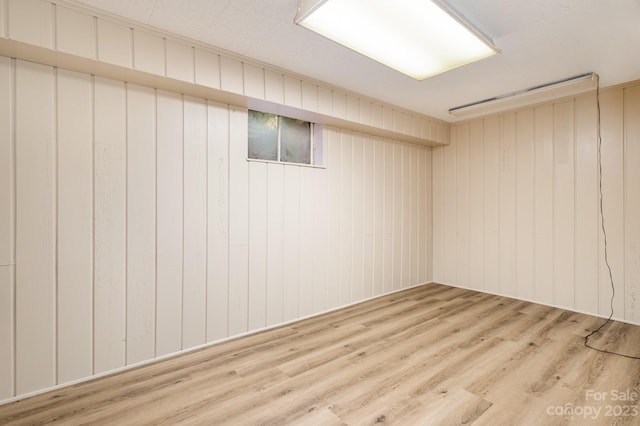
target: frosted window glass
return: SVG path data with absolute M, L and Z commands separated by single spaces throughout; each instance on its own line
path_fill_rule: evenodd
M 248 158 L 257 159 L 270 160 L 277 161 L 278 129 L 278 117 L 272 114 L 254 111 L 249 111 L 248 122 L 249 146 Z
M 281 117 L 281 161 L 295 163 L 310 164 L 311 160 L 310 155 L 310 142 L 311 138 L 310 131 L 310 123 L 305 121 L 285 117 Z

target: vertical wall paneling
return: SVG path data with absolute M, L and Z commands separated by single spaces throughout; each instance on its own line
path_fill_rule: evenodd
M 156 249 L 157 256 L 156 277 L 156 324 L 155 353 L 159 356 L 178 351 L 182 348 L 182 295 L 183 271 L 183 101 L 180 95 L 158 91 L 157 100 L 156 184 L 157 188 L 156 209 L 157 232 Z
M 611 267 L 616 293 L 613 306 L 616 315 L 623 315 L 625 302 L 624 269 L 624 225 L 625 221 L 624 210 L 624 115 L 623 111 L 624 101 L 623 90 L 601 92 L 601 97 L 602 171 L 602 180 L 604 219 L 607 237 L 607 250 L 609 263 Z M 610 300 L 612 292 L 608 270 L 604 261 L 604 235 L 600 233 L 601 238 L 600 263 L 600 275 L 599 314 L 608 316 L 610 312 Z
M 296 108 L 301 108 L 302 104 L 302 91 L 301 80 L 287 76 L 284 76 L 284 104 Z
M 248 326 L 250 331 L 266 326 L 266 298 L 267 284 L 266 280 L 267 274 L 267 238 L 268 164 L 259 162 L 252 162 L 249 166 L 249 259 Z
M 444 240 L 444 220 L 443 216 L 444 202 L 443 184 L 444 174 L 443 162 L 444 154 L 444 149 L 440 147 L 432 147 L 433 187 L 433 195 L 434 205 L 432 217 L 433 217 L 433 270 L 434 280 L 441 282 L 445 282 L 444 278 Z
M 393 109 L 389 106 L 382 106 L 382 125 L 385 130 L 393 130 Z
M 248 118 L 247 110 L 232 108 L 230 112 L 229 159 L 229 334 L 233 335 L 247 331 L 248 305 L 248 209 L 249 188 L 247 156 Z
M 314 312 L 313 307 L 313 298 L 314 294 L 313 287 L 314 281 L 313 277 L 314 273 L 314 257 L 317 251 L 317 245 L 313 238 L 314 216 L 316 194 L 314 184 L 314 175 L 318 170 L 306 167 L 299 167 L 300 173 L 300 189 L 299 230 L 299 277 L 298 281 L 299 291 L 298 299 L 299 311 L 299 316 L 302 317 L 310 315 Z
M 283 318 L 285 321 L 293 319 L 298 316 L 299 303 L 300 279 L 301 275 L 300 264 L 300 195 L 301 189 L 300 168 L 295 166 L 285 167 L 284 174 L 284 210 L 283 214 L 284 220 L 283 259 L 283 278 L 284 282 L 283 299 Z
M 400 267 L 401 273 L 400 284 L 402 288 L 410 286 L 411 268 L 411 237 L 412 227 L 410 206 L 411 208 L 411 150 L 409 144 L 402 144 L 402 169 L 401 176 L 402 210 L 400 218 L 401 222 L 401 256 Z
M 625 318 L 638 323 L 640 319 L 640 277 L 640 197 L 636 186 L 640 181 L 640 126 L 637 121 L 640 116 L 640 85 L 624 89 L 625 152 L 624 176 L 625 188 L 625 214 L 625 251 Z
M 337 90 L 332 90 L 332 115 L 337 118 L 346 119 L 347 117 L 347 94 Z
M 393 264 L 392 283 L 392 288 L 395 290 L 402 288 L 403 268 L 402 260 L 403 250 L 403 213 L 404 208 L 403 201 L 404 195 L 403 167 L 404 161 L 403 148 L 403 144 L 393 144 L 393 156 L 394 160 L 393 167 L 393 206 L 392 239 L 393 243 L 392 260 Z
M 400 133 L 402 132 L 403 128 L 403 114 L 402 112 L 398 110 L 392 109 L 392 127 L 393 131 Z
M 455 124 L 451 129 L 451 145 L 432 149 L 432 160 L 434 280 L 444 280 L 448 274 L 457 274 L 454 284 L 516 297 L 535 302 L 607 316 L 610 312 L 611 285 L 604 255 L 604 235 L 600 226 L 597 101 L 595 92 L 575 97 Z M 603 207 L 607 235 L 607 252 L 616 290 L 614 318 L 637 322 L 638 318 L 638 221 L 639 214 L 637 163 L 639 158 L 637 120 L 640 109 L 640 91 L 636 82 L 624 87 L 601 90 L 602 170 Z M 456 239 L 460 250 L 463 240 L 468 238 L 468 248 L 458 251 L 454 267 L 446 262 L 446 240 Z M 447 207 L 451 197 L 457 199 L 458 218 L 454 227 L 446 225 Z M 448 170 L 455 163 L 457 170 L 455 183 L 447 186 Z M 465 262 L 469 263 L 467 283 L 463 271 Z M 456 159 L 447 163 L 448 154 Z M 468 144 L 462 137 L 468 133 Z
M 483 128 L 484 166 L 484 188 L 483 192 L 484 196 L 483 202 L 484 210 L 483 214 L 484 226 L 484 289 L 491 292 L 499 292 L 499 265 L 500 261 L 499 244 L 499 226 L 500 222 L 499 211 L 499 127 L 500 123 L 498 115 L 485 119 Z
M 429 120 L 423 120 L 422 124 L 421 133 L 420 133 L 423 138 L 427 138 L 427 139 L 432 137 L 432 133 L 431 129 L 436 124 Z
M 122 83 L 96 77 L 94 84 L 94 271 L 94 373 L 99 373 L 123 366 L 125 361 L 125 334 L 126 230 L 126 164 L 125 89 Z
M 445 282 L 444 269 L 444 193 L 444 166 L 443 162 L 444 156 L 444 149 L 439 147 L 435 147 L 431 151 L 433 157 L 432 161 L 433 173 L 433 197 L 434 201 L 433 216 L 433 274 L 434 280 L 441 282 Z
M 455 143 L 456 155 L 456 219 L 456 228 L 460 231 L 456 233 L 456 246 L 455 251 L 457 255 L 455 258 L 457 262 L 456 267 L 456 279 L 459 284 L 466 287 L 469 285 L 469 217 L 471 213 L 469 206 L 469 169 L 470 165 L 469 150 L 469 123 L 464 123 L 451 130 L 451 144 Z
M 394 145 L 385 140 L 384 147 L 384 195 L 385 199 L 384 203 L 383 242 L 383 292 L 389 292 L 393 290 L 394 249 L 393 244 L 394 220 L 394 194 L 395 190 L 394 181 L 394 177 L 395 173 L 394 168 Z
M 55 202 L 57 187 L 56 173 L 55 94 L 54 70 L 50 67 L 18 61 L 16 67 L 16 275 L 20 281 L 16 288 L 16 393 L 20 394 L 54 385 L 56 381 L 56 317 L 56 278 L 55 274 L 56 250 L 55 246 L 56 230 Z M 38 126 L 33 124 L 31 116 L 39 117 Z
M 243 86 L 243 63 L 236 59 L 225 56 L 220 56 L 220 69 L 221 89 L 225 91 L 239 94 L 243 94 L 244 87 Z
M 377 206 L 375 204 L 375 187 L 376 183 L 375 176 L 375 148 L 377 141 L 371 137 L 367 137 L 364 142 L 363 171 L 363 207 L 362 211 L 363 231 L 363 298 L 368 298 L 376 294 L 378 294 L 374 288 L 374 273 L 374 266 L 376 262 L 374 256 L 375 234 L 375 218 Z
M 332 114 L 332 101 L 333 103 L 332 95 L 332 91 L 328 87 L 322 86 L 318 86 L 318 110 L 321 114 L 330 115 Z
M 102 19 L 97 21 L 97 38 L 98 42 L 97 49 L 97 57 L 99 61 L 130 68 L 133 63 L 133 57 L 132 30 L 128 27 L 121 25 Z
M 12 60 L 8 58 L 0 57 L 0 205 L 4 206 L 0 211 L 0 233 L 3 237 L 0 241 L 0 399 L 5 399 L 14 396 L 15 375 L 14 350 L 15 345 L 14 324 L 14 297 L 15 287 L 14 274 L 15 270 L 14 241 L 15 178 L 13 132 L 13 92 L 14 77 Z
M 309 315 L 425 281 L 431 277 L 431 150 L 427 148 L 336 128 L 324 128 L 326 168 L 247 161 L 247 110 L 84 74 L 3 58 L 0 64 L 0 143 L 0 201 L 9 207 L 0 211 L 0 228 L 9 237 L 0 240 L 0 398 L 7 398 L 92 376 L 238 334 Z M 354 106 L 357 102 L 338 92 L 335 102 Z
M 249 64 L 244 64 L 244 94 L 249 97 L 259 99 L 265 99 L 265 86 L 264 69 L 255 65 Z
M 93 285 L 93 170 L 92 81 L 90 76 L 58 69 L 57 88 L 58 169 L 57 254 L 57 285 L 58 381 L 62 383 L 92 375 Z
M 403 112 L 403 118 L 402 133 L 408 135 L 414 135 L 414 123 L 417 119 L 411 113 L 407 112 Z
M 500 117 L 499 156 L 499 213 L 499 250 L 499 282 L 497 286 L 500 294 L 516 294 L 516 223 L 516 113 L 506 113 Z
M 69 9 L 61 6 L 56 6 L 56 38 L 57 50 L 86 58 L 96 59 L 96 54 L 94 20 L 92 16 Z M 88 35 L 85 37 L 77 35 L 82 34 Z
M 228 336 L 229 280 L 229 108 L 225 105 L 209 102 L 207 106 L 207 119 L 208 123 L 207 138 L 207 283 L 207 342 Z
M 361 99 L 359 101 L 359 111 L 360 115 L 359 118 L 359 122 L 365 125 L 372 125 L 372 103 L 373 102 Z
M 443 175 L 442 182 L 444 202 L 442 216 L 445 235 L 455 235 L 455 231 L 457 215 L 457 197 L 455 197 L 457 181 L 457 173 L 456 154 L 458 146 L 458 135 L 456 129 L 452 134 L 451 145 L 443 153 Z M 442 242 L 444 252 L 442 261 L 444 274 L 443 277 L 444 281 L 448 283 L 455 282 L 456 276 L 457 250 L 457 243 L 455 238 L 444 238 Z
M 470 129 L 469 156 L 470 160 L 469 175 L 469 243 L 469 272 L 470 276 L 469 283 L 472 288 L 479 290 L 484 289 L 484 260 L 485 256 L 484 249 L 484 155 L 484 137 L 483 120 L 475 120 L 470 123 Z M 440 204 L 440 198 L 437 198 L 434 192 L 434 206 Z M 434 222 L 434 250 L 436 249 L 435 241 L 436 226 Z M 434 176 L 439 173 L 434 169 Z
M 555 105 L 554 112 L 554 159 L 553 212 L 554 224 L 553 222 L 554 289 L 553 300 L 555 305 L 564 306 L 574 306 L 574 237 L 575 215 L 574 173 L 575 169 L 574 160 L 574 104 L 572 99 Z
M 327 282 L 328 288 L 328 308 L 334 308 L 340 305 L 340 279 L 341 241 L 342 235 L 341 230 L 342 192 L 344 187 L 341 183 L 342 168 L 343 168 L 342 162 L 341 135 L 339 130 L 332 128 L 328 130 L 327 146 L 328 150 L 327 156 L 328 182 L 328 204 L 327 209 L 328 223 L 329 245 L 327 270 L 328 278 Z
M 516 113 L 516 137 L 517 141 L 516 158 L 516 224 L 516 262 L 515 266 L 516 272 L 516 296 L 533 301 L 535 288 L 535 245 L 536 225 L 534 217 L 535 205 L 535 179 L 534 116 L 533 109 L 526 109 Z
M 47 48 L 53 48 L 53 6 L 51 3 L 39 0 L 4 0 L 8 2 L 7 7 L 9 20 L 8 25 L 8 34 L 10 39 L 19 41 Z
M 351 225 L 352 233 L 352 270 L 350 284 L 352 289 L 351 294 L 352 300 L 360 300 L 363 296 L 363 264 L 364 258 L 363 254 L 364 232 L 364 223 L 363 219 L 364 211 L 363 207 L 364 199 L 364 152 L 363 139 L 361 134 L 354 133 L 352 140 L 352 162 L 351 185 L 352 221 Z
M 353 224 L 352 220 L 353 210 L 353 182 L 353 135 L 349 132 L 343 131 L 341 134 L 341 164 L 340 168 L 341 174 L 341 210 L 339 238 L 340 240 L 340 258 L 339 262 L 340 280 L 340 304 L 345 304 L 351 302 L 352 298 L 352 285 L 353 251 Z
M 134 65 L 135 69 L 159 75 L 165 75 L 166 58 L 165 57 L 165 39 L 153 34 L 138 30 L 133 32 L 133 47 Z
M 314 84 L 307 81 L 302 81 L 302 109 L 307 111 L 318 112 L 318 85 Z
M 265 70 L 265 100 L 272 102 L 282 104 L 284 103 L 284 78 L 282 74 L 269 70 Z
M 127 252 L 127 330 L 126 363 L 130 364 L 154 357 L 155 351 L 155 304 L 148 302 L 156 298 L 156 155 L 156 99 L 155 90 L 132 85 L 127 87 Z
M 5 207 L 0 210 L 0 235 L 4 235 L 0 242 L 0 265 L 7 266 L 15 263 L 14 250 L 14 218 L 15 198 L 14 189 L 15 179 L 13 131 L 14 117 L 13 111 L 15 107 L 13 98 L 14 90 L 14 77 L 12 59 L 0 57 L 0 204 Z
M 372 124 L 378 127 L 382 127 L 383 123 L 383 109 L 382 105 L 377 103 L 373 102 L 371 108 L 371 120 Z
M 416 146 L 409 146 L 410 154 L 410 176 L 409 180 L 410 192 L 409 215 L 411 223 L 411 228 L 409 236 L 409 245 L 410 249 L 408 253 L 410 260 L 410 265 L 409 284 L 411 285 L 422 282 L 419 279 L 420 260 L 419 255 L 420 251 L 419 246 L 419 235 L 423 226 L 420 220 L 421 210 L 419 210 L 419 191 L 420 183 L 419 185 L 420 149 Z
M 432 183 L 433 179 L 433 153 L 431 149 L 423 151 L 426 161 L 423 163 L 427 169 L 424 182 L 426 197 L 426 206 L 425 210 L 428 222 L 426 231 L 427 251 L 427 267 L 426 269 L 427 277 L 425 281 L 429 282 L 433 281 L 433 187 Z
M 413 125 L 412 134 L 417 137 L 421 137 L 424 124 L 425 118 L 418 116 L 417 116 L 413 118 L 412 123 Z
M 625 173 L 624 179 L 625 185 L 625 251 L 625 318 L 636 323 L 640 322 L 640 193 L 636 187 L 640 182 L 640 85 L 624 89 L 625 139 L 625 163 L 624 167 Z
M 167 77 L 179 80 L 193 83 L 195 80 L 194 67 L 195 63 L 194 54 L 194 48 L 188 45 L 173 41 L 167 39 L 166 44 L 166 73 Z
M 385 197 L 385 144 L 383 140 L 379 138 L 375 138 L 370 144 L 373 148 L 373 166 L 374 176 L 372 180 L 366 179 L 371 188 L 373 199 L 373 218 L 374 222 L 373 227 L 374 240 L 373 257 L 373 294 L 382 294 L 384 286 L 383 265 L 384 267 L 384 227 Z
M 422 151 L 426 160 L 422 164 L 427 169 L 424 174 L 425 178 L 423 182 L 425 187 L 425 210 L 428 222 L 426 228 L 425 238 L 426 246 L 426 255 L 427 261 L 425 282 L 429 282 L 433 281 L 433 187 L 431 183 L 433 178 L 433 151 L 429 149 Z
M 284 212 L 284 166 L 276 164 L 268 164 L 267 177 L 267 272 L 267 325 L 273 325 L 283 321 L 284 281 L 284 237 L 285 233 Z
M 426 185 L 426 180 L 427 172 L 430 177 L 430 161 L 427 166 L 426 154 L 427 150 L 420 149 L 418 153 L 418 160 L 417 171 L 418 175 L 417 182 L 417 206 L 418 224 L 419 228 L 416 237 L 418 241 L 418 272 L 417 283 L 428 283 L 427 275 L 428 259 L 431 255 L 430 244 L 427 234 L 427 230 L 430 226 L 427 220 L 431 213 L 427 211 L 427 196 L 426 187 L 431 185 Z
M 184 216 L 183 291 L 183 318 L 182 339 L 183 349 L 205 343 L 206 329 L 207 266 L 207 129 L 206 104 L 200 99 L 184 97 L 184 193 Z
M 13 265 L 0 265 L 0 399 L 7 399 L 14 396 L 15 376 L 15 370 L 14 347 L 15 343 L 14 328 L 14 282 L 15 278 L 14 274 L 15 268 Z
M 194 73 L 195 83 L 203 86 L 218 89 L 220 88 L 220 59 L 218 55 L 197 48 L 194 50 L 195 60 L 194 58 L 195 68 Z
M 0 0 L 0 37 L 4 37 L 5 38 L 7 37 L 6 30 L 6 4 L 7 0 Z
M 327 173 L 326 169 L 319 169 L 314 174 L 314 181 L 315 203 L 313 211 L 313 221 L 312 236 L 315 247 L 313 262 L 313 312 L 321 312 L 327 309 L 328 305 L 327 282 L 328 273 L 327 268 L 329 252 L 329 236 L 327 207 L 328 203 L 327 184 Z M 323 137 L 326 139 L 326 131 Z
M 535 274 L 536 278 L 534 292 L 536 299 L 546 304 L 553 304 L 553 267 L 554 263 L 553 252 L 553 159 L 554 152 L 553 147 L 553 105 L 545 105 L 534 109 L 535 172 L 535 189 L 534 193 L 535 201 L 534 215 L 536 236 L 535 243 Z
M 208 114 L 207 171 L 207 316 L 207 341 L 211 341 L 228 336 L 229 267 L 229 110 L 227 106 L 210 102 L 207 107 Z
M 599 252 L 600 250 L 599 241 L 600 230 L 599 223 L 598 167 L 597 163 L 597 112 L 595 94 L 578 97 L 575 101 L 574 117 L 575 121 L 575 265 L 575 308 L 581 311 L 598 313 Z
M 360 118 L 360 99 L 356 97 L 351 95 L 347 95 L 347 106 L 346 115 L 348 120 L 356 122 L 359 122 Z

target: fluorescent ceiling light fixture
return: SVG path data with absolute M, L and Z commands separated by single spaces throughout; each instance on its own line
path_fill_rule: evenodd
M 597 89 L 598 81 L 598 74 L 591 72 L 540 85 L 514 92 L 456 107 L 448 110 L 450 116 L 458 118 L 472 118 L 531 105 L 580 94 Z
M 299 0 L 295 23 L 414 78 L 420 80 L 493 55 L 499 52 L 489 39 L 459 17 L 449 8 L 439 1 L 421 0 Z

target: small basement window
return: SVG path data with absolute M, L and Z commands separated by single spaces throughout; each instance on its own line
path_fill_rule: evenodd
M 320 126 L 317 126 L 313 123 L 301 120 L 258 111 L 249 110 L 248 123 L 248 158 L 253 159 L 289 163 L 313 165 L 322 165 L 322 152 Z

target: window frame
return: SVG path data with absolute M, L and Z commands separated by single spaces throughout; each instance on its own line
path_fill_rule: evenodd
M 247 135 L 247 161 L 252 162 L 260 162 L 276 164 L 289 165 L 317 168 L 326 168 L 325 164 L 316 164 L 318 157 L 317 149 L 319 148 L 318 139 L 322 142 L 322 131 L 323 127 L 321 124 L 298 118 L 286 116 L 280 114 L 254 109 L 249 109 L 247 114 L 254 112 L 270 114 L 276 117 L 277 125 L 276 156 L 277 160 L 273 160 L 258 158 L 253 158 L 249 156 L 250 149 L 249 144 L 249 138 Z M 303 163 L 286 161 L 282 161 L 282 126 L 281 124 L 282 118 L 302 121 L 309 124 L 309 163 Z M 324 163 L 322 154 L 319 159 Z

